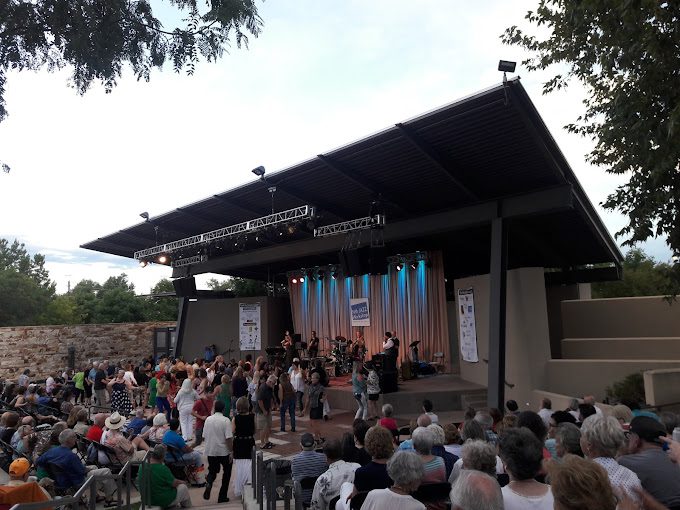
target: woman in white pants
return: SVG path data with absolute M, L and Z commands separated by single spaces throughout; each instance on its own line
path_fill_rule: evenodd
M 366 420 L 368 416 L 367 399 L 366 395 L 367 389 L 367 384 L 362 372 L 362 363 L 356 360 L 353 365 L 352 382 L 353 394 L 358 403 L 358 409 L 355 415 L 355 419 L 361 419 Z
M 193 437 L 193 432 L 195 419 L 192 415 L 192 410 L 195 402 L 199 397 L 196 391 L 191 388 L 191 380 L 187 378 L 183 380 L 181 389 L 177 393 L 174 399 L 176 405 L 179 413 L 179 418 L 182 436 L 185 441 L 190 441 Z

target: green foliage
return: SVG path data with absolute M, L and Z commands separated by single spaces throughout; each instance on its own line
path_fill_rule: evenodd
M 603 207 L 619 210 L 627 216 L 628 224 L 616 234 L 626 236 L 626 244 L 633 245 L 654 236 L 666 236 L 673 253 L 680 254 L 680 136 L 680 6 L 680 2 L 659 2 L 654 0 L 616 1 L 585 0 L 577 2 L 566 0 L 539 0 L 537 10 L 528 12 L 526 19 L 548 36 L 544 38 L 526 34 L 516 26 L 509 27 L 501 37 L 504 43 L 522 47 L 533 55 L 522 63 L 531 71 L 547 69 L 556 64 L 558 72 L 544 84 L 543 91 L 547 93 L 566 87 L 571 79 L 575 79 L 585 87 L 588 96 L 584 101 L 585 112 L 565 128 L 593 140 L 597 143 L 587 159 L 611 173 L 628 176 L 628 181 L 608 196 Z M 675 268 L 673 275 L 676 291 L 680 286 L 680 268 Z
M 184 17 L 182 26 L 164 29 L 161 20 L 156 17 L 148 0 L 32 0 L 0 0 L 0 122 L 7 114 L 4 96 L 4 87 L 8 70 L 29 70 L 46 69 L 50 71 L 68 66 L 73 70 L 72 83 L 79 93 L 84 94 L 93 82 L 101 82 L 110 93 L 127 64 L 138 80 L 149 81 L 152 68 L 160 68 L 169 60 L 177 73 L 184 69 L 191 76 L 200 56 L 210 62 L 222 57 L 233 39 L 238 48 L 248 45 L 248 33 L 256 37 L 260 33 L 262 24 L 254 0 L 209 0 L 205 3 L 194 0 L 171 0 L 168 4 Z
M 606 388 L 606 394 L 609 399 L 618 402 L 625 399 L 632 400 L 638 403 L 646 403 L 643 376 L 641 372 L 637 372 L 627 376 L 623 379 L 615 382 L 610 386 Z
M 64 324 L 68 325 L 81 323 L 81 314 L 73 294 L 56 295 L 47 305 L 38 320 L 40 324 L 60 325 Z
M 673 268 L 669 264 L 656 262 L 653 257 L 649 257 L 642 249 L 631 249 L 626 254 L 622 268 L 623 272 L 623 277 L 621 281 L 592 283 L 593 298 L 604 298 L 667 295 L 671 290 L 673 282 L 672 275 Z
M 230 291 L 237 297 L 252 297 L 267 296 L 272 294 L 271 288 L 271 284 L 262 281 L 244 278 L 234 277 L 230 277 L 222 282 L 214 278 L 210 279 L 207 283 L 208 288 L 214 291 Z M 276 296 L 286 295 L 288 291 L 285 285 L 276 284 Z
M 147 303 L 148 304 L 146 316 L 147 320 L 162 321 L 167 321 L 176 320 L 178 315 L 178 299 L 175 297 L 154 297 L 154 295 L 165 293 L 174 293 L 174 287 L 172 281 L 168 279 L 161 279 L 151 290 L 152 297 L 148 298 Z

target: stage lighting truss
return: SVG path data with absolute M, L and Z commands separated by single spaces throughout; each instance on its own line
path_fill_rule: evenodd
M 201 245 L 208 245 L 216 241 L 249 233 L 255 233 L 276 226 L 289 224 L 298 221 L 313 219 L 315 215 L 313 206 L 305 205 L 244 222 L 186 238 L 134 252 L 134 258 L 138 260 L 144 260 L 159 254 L 167 254 L 190 247 Z
M 305 279 L 308 281 L 321 281 L 325 279 L 335 280 L 341 277 L 341 271 L 339 266 L 335 265 L 328 265 L 324 266 L 317 266 L 310 268 L 304 268 L 297 270 L 287 272 L 287 277 L 290 283 L 295 284 L 300 283 L 304 283 Z
M 333 224 L 320 227 L 314 229 L 314 237 L 324 237 L 342 234 L 355 231 L 385 227 L 385 216 L 380 214 L 377 215 L 370 216 L 348 221 Z
M 397 271 L 401 271 L 404 267 L 409 267 L 413 270 L 417 269 L 419 263 L 422 262 L 429 267 L 430 262 L 428 252 L 417 252 L 406 254 L 400 254 L 393 256 L 387 257 L 388 267 L 394 267 Z
M 195 256 L 178 259 L 171 262 L 171 267 L 183 267 L 188 266 L 206 261 L 207 257 L 204 255 L 195 255 Z

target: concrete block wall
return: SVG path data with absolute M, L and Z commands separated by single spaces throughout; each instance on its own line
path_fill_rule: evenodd
M 143 323 L 90 324 L 67 326 L 28 326 L 0 328 L 0 377 L 13 380 L 26 368 L 30 368 L 37 378 L 42 378 L 54 371 L 62 371 L 67 367 L 69 346 L 75 346 L 76 367 L 93 360 L 100 361 L 140 360 L 144 357 L 153 354 L 153 337 L 155 328 L 175 326 L 176 322 L 148 322 Z

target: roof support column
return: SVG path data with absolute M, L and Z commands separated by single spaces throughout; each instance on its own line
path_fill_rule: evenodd
M 508 222 L 501 217 L 497 217 L 491 221 L 490 285 L 489 324 L 489 352 L 488 375 L 488 388 L 487 392 L 488 406 L 504 410 L 506 345 L 506 302 L 507 280 L 508 246 Z
M 182 355 L 183 339 L 186 327 L 186 323 L 189 305 L 190 302 L 188 297 L 180 297 L 178 300 L 178 315 L 176 329 L 176 337 L 173 355 L 174 358 Z

